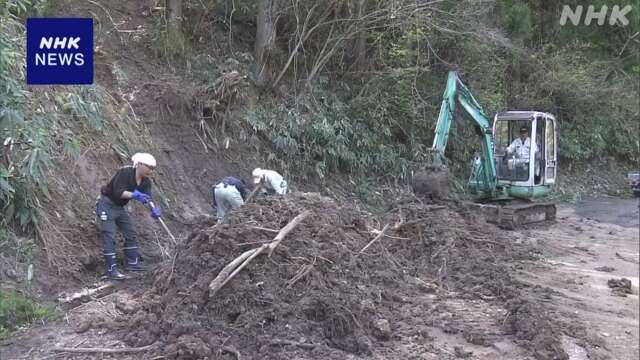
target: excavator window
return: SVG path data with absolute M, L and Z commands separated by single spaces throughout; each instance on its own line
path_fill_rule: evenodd
M 494 152 L 498 179 L 502 180 L 517 181 L 527 181 L 529 178 L 529 159 L 522 156 L 523 152 L 519 148 L 518 143 L 514 141 L 520 137 L 520 130 L 525 127 L 528 133 L 528 137 L 531 138 L 531 121 L 525 120 L 521 121 L 513 120 L 500 120 L 496 123 L 494 137 Z

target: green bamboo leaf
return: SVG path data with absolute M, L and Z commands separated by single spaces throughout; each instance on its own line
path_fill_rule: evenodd
M 29 175 L 34 178 L 38 176 L 37 175 L 34 171 L 34 167 L 35 169 L 39 149 L 33 149 L 31 152 L 29 162 Z
M 9 182 L 4 179 L 0 178 L 0 190 L 2 190 L 4 192 L 13 193 L 11 194 L 15 193 L 15 189 L 9 184 Z

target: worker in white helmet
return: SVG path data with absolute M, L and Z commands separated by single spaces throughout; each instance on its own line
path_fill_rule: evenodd
M 265 191 L 270 194 L 278 194 L 283 195 L 288 192 L 288 186 L 286 181 L 278 172 L 271 170 L 267 170 L 259 168 L 255 168 L 252 172 L 252 175 L 254 184 L 258 184 L 262 182 Z
M 115 280 L 121 280 L 126 277 L 118 271 L 116 264 L 116 254 L 115 243 L 116 233 L 118 228 L 122 231 L 125 239 L 125 245 L 126 269 L 132 271 L 139 271 L 143 270 L 139 260 L 138 244 L 134 227 L 127 211 L 124 207 L 132 198 L 142 204 L 147 204 L 151 199 L 151 176 L 156 167 L 156 159 L 149 153 L 137 153 L 132 156 L 133 165 L 120 168 L 110 181 L 101 188 L 101 194 L 96 205 L 96 214 L 100 227 L 103 254 L 105 258 L 108 278 Z M 161 213 L 160 207 L 151 207 L 151 216 L 155 219 L 159 218 Z

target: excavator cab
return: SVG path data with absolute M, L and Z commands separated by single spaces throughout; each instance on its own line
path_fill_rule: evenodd
M 550 193 L 555 182 L 556 174 L 556 144 L 555 117 L 547 113 L 531 111 L 510 111 L 496 114 L 494 118 L 493 127 L 494 144 L 493 149 L 496 168 L 498 187 L 503 189 L 503 193 L 510 197 L 528 199 L 542 197 Z

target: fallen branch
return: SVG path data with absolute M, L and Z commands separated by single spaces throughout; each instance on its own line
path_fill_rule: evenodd
M 308 210 L 307 210 L 297 216 L 291 221 L 277 234 L 272 243 L 268 245 L 269 249 L 268 256 L 270 258 L 274 250 L 286 236 L 290 232 L 301 222 L 312 213 Z
M 252 229 L 253 229 L 265 231 L 270 232 L 278 233 L 279 231 L 280 230 L 266 228 L 262 227 L 254 226 L 249 227 Z
M 212 280 L 209 286 L 210 290 L 210 298 L 224 285 L 225 281 L 235 268 L 258 250 L 259 249 L 252 249 L 245 252 L 235 259 L 230 263 L 226 266 L 223 269 L 213 281 Z
M 270 346 L 296 346 L 305 349 L 309 349 L 309 350 L 313 349 L 318 346 L 316 344 L 302 343 L 289 340 L 283 340 L 277 339 L 267 344 Z
M 287 282 L 287 288 L 291 288 L 295 283 L 307 275 L 313 268 L 315 264 L 316 260 L 316 258 L 315 257 L 313 261 L 311 264 L 307 264 L 301 267 L 301 268 L 295 276 Z
M 293 230 L 301 221 L 311 214 L 311 212 L 307 210 L 297 216 L 286 225 L 276 236 L 271 243 L 265 244 L 257 248 L 249 250 L 244 253 L 235 259 L 224 268 L 209 285 L 209 298 L 213 297 L 220 289 L 234 277 L 256 257 L 262 253 L 268 248 L 270 257 L 273 251 L 277 247 L 287 234 Z
M 155 344 L 145 346 L 141 347 L 129 348 L 78 348 L 60 347 L 52 348 L 51 351 L 58 352 L 86 353 L 122 353 L 143 352 L 148 350 L 155 346 Z
M 178 250 L 173 257 L 172 263 L 171 270 L 166 282 L 166 286 L 169 287 L 169 286 L 174 274 L 176 260 L 178 255 Z
M 415 220 L 408 221 L 406 222 L 402 222 L 395 225 L 394 224 L 393 230 L 397 231 L 405 227 L 408 227 L 414 225 L 420 224 L 426 222 L 426 220 L 424 219 L 417 219 Z
M 386 230 L 388 229 L 389 225 L 390 224 L 386 224 L 383 228 L 374 239 L 369 242 L 366 246 L 361 249 L 359 253 L 361 254 L 362 253 L 367 249 L 374 243 L 384 236 Z
M 86 288 L 79 292 L 77 292 L 68 296 L 64 298 L 59 298 L 58 301 L 62 303 L 66 303 L 71 302 L 77 299 L 88 297 L 100 291 L 108 288 L 113 286 L 113 283 L 107 283 L 96 288 L 90 289 Z
M 260 247 L 254 250 L 252 254 L 239 266 L 227 277 L 225 279 L 219 286 L 214 287 L 210 287 L 210 297 L 214 296 L 217 291 L 221 288 L 233 278 L 256 257 L 262 253 L 270 244 L 265 244 Z

